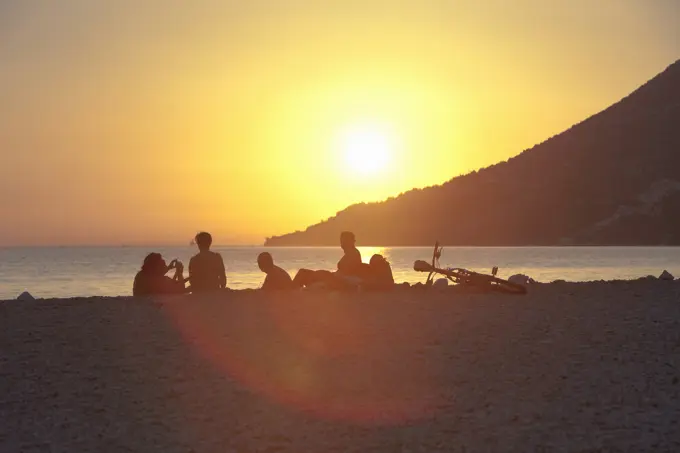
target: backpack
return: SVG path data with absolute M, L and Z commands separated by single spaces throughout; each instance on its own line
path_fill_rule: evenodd
M 376 254 L 371 257 L 369 264 L 371 271 L 371 286 L 375 289 L 390 289 L 394 283 L 394 281 L 390 263 L 380 254 Z

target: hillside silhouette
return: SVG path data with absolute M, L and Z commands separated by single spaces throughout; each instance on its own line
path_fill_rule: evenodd
M 341 230 L 352 230 L 363 245 L 410 246 L 431 245 L 436 239 L 447 245 L 544 245 L 572 244 L 643 245 L 680 244 L 680 59 L 657 76 L 617 103 L 507 161 L 450 180 L 442 185 L 412 190 L 382 202 L 352 205 L 326 220 L 301 231 L 266 239 L 265 246 L 336 245 Z

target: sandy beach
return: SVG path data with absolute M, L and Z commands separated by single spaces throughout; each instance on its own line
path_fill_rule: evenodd
M 408 290 L 384 294 L 339 295 L 310 292 L 266 295 L 255 291 L 236 291 L 213 297 L 180 297 L 160 299 L 92 298 L 0 303 L 0 451 L 5 452 L 438 452 L 680 452 L 680 283 L 660 281 L 538 284 L 525 296 Z

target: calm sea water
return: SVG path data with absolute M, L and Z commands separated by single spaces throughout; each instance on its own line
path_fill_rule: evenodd
M 26 290 L 36 297 L 42 298 L 104 295 L 111 296 L 131 295 L 132 281 L 145 255 L 151 251 L 160 251 L 167 260 L 178 258 L 188 266 L 189 258 L 196 252 L 192 246 L 156 248 L 132 247 L 59 247 L 37 248 L 0 248 L 0 300 L 11 299 Z M 516 273 L 524 273 L 539 281 L 547 282 L 558 279 L 581 281 L 637 278 L 651 274 L 657 276 L 665 269 L 676 275 L 680 274 L 680 248 L 667 247 L 452 247 L 444 249 L 441 264 L 445 266 L 460 267 L 487 272 L 494 266 L 500 266 L 499 276 L 506 277 Z M 272 253 L 277 264 L 290 272 L 292 277 L 299 268 L 333 269 L 341 254 L 339 248 L 307 247 L 293 248 L 215 247 L 224 257 L 228 279 L 228 286 L 235 289 L 257 288 L 264 279 L 256 264 L 256 256 L 265 249 Z M 391 262 L 396 281 L 425 281 L 426 275 L 412 270 L 415 259 L 431 259 L 432 248 L 394 248 L 362 247 L 361 251 L 365 262 L 374 253 L 381 253 Z

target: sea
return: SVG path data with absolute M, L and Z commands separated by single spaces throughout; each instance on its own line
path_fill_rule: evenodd
M 132 294 L 132 282 L 147 252 L 160 252 L 167 261 L 177 258 L 185 264 L 187 276 L 189 259 L 197 252 L 194 247 L 14 247 L 0 248 L 0 300 L 13 299 L 26 290 L 36 298 L 56 298 L 102 296 L 128 296 Z M 557 280 L 578 281 L 632 279 L 649 275 L 657 276 L 666 270 L 675 275 L 680 275 L 680 247 L 445 247 L 440 262 L 443 267 L 457 267 L 489 273 L 494 265 L 499 267 L 498 276 L 504 278 L 520 272 L 542 283 Z M 227 286 L 234 289 L 258 288 L 265 277 L 257 267 L 256 259 L 259 252 L 268 251 L 273 255 L 275 263 L 294 275 L 300 268 L 333 270 L 342 253 L 338 247 L 212 247 L 222 254 L 227 271 Z M 428 274 L 413 271 L 414 260 L 432 260 L 432 247 L 358 247 L 366 263 L 374 253 L 383 254 L 391 264 L 396 282 L 424 282 Z
M 181 247 L 15 247 L 0 248 L 0 300 L 13 299 L 26 290 L 36 298 L 59 298 L 99 296 L 131 296 L 133 279 L 148 252 L 160 252 L 167 262 L 176 258 L 184 262 L 187 273 L 189 259 L 197 250 L 189 245 Z M 632 279 L 649 275 L 659 276 L 663 269 L 680 276 L 680 247 L 445 247 L 440 262 L 443 267 L 458 267 L 489 273 L 494 265 L 499 267 L 498 276 L 506 278 L 517 273 L 525 274 L 539 282 L 548 282 L 556 280 L 581 281 Z M 292 277 L 301 268 L 333 270 L 342 253 L 338 247 L 309 247 L 269 248 L 250 246 L 212 247 L 223 256 L 227 271 L 228 287 L 235 289 L 258 288 L 265 277 L 257 267 L 256 258 L 261 251 L 269 251 L 273 256 L 276 264 L 289 271 Z M 364 261 L 368 261 L 373 254 L 378 253 L 386 257 L 391 264 L 396 282 L 424 282 L 427 275 L 413 270 L 414 260 L 432 260 L 432 247 L 359 247 Z

